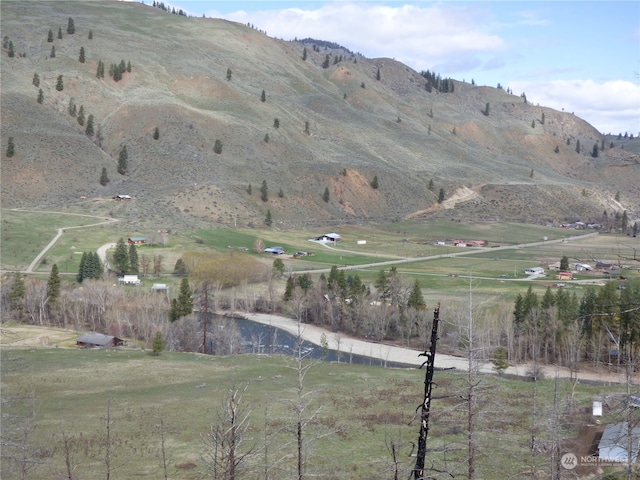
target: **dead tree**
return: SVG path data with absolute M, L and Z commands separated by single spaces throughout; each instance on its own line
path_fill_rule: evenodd
M 424 397 L 421 407 L 421 422 L 418 443 L 418 448 L 415 466 L 413 472 L 414 480 L 420 480 L 424 479 L 427 440 L 429 428 L 429 421 L 432 393 L 435 355 L 438 336 L 439 310 L 440 306 L 435 307 L 432 328 L 430 350 L 419 355 L 427 357 L 427 360 L 422 364 L 421 368 L 426 365 Z

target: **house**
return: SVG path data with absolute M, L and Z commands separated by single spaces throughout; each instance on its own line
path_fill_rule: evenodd
M 580 272 L 585 271 L 589 271 L 593 268 L 588 264 L 586 264 L 576 263 L 574 267 L 576 271 Z
M 573 274 L 572 272 L 568 272 L 562 271 L 557 275 L 557 279 L 560 280 L 572 280 L 573 278 Z
M 140 285 L 140 280 L 137 275 L 124 275 L 123 277 L 118 280 L 120 284 L 125 285 Z
M 549 264 L 548 267 L 551 270 L 555 271 L 559 271 L 560 269 L 560 262 L 554 262 L 556 263 Z
M 539 275 L 544 274 L 544 269 L 541 267 L 530 267 L 525 270 L 525 274 L 532 275 Z
M 146 244 L 147 240 L 146 237 L 129 237 L 127 241 L 128 245 L 142 245 Z
M 117 337 L 98 333 L 87 333 L 78 338 L 76 342 L 76 346 L 83 348 L 110 348 L 122 346 L 125 342 L 123 340 Z
M 328 242 L 332 242 L 335 243 L 341 240 L 341 236 L 339 234 L 335 233 L 327 233 L 313 239 L 316 241 Z
M 598 444 L 598 455 L 601 460 L 612 462 L 628 462 L 629 457 L 629 453 L 631 453 L 631 462 L 636 463 L 640 446 L 640 427 L 631 428 L 631 452 L 629 450 L 629 427 L 627 422 L 621 422 L 619 423 L 607 425 Z

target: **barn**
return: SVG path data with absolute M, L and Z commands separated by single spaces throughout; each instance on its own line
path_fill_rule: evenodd
M 83 348 L 109 348 L 122 346 L 125 342 L 123 340 L 117 337 L 98 333 L 87 333 L 79 337 L 76 342 L 76 346 Z

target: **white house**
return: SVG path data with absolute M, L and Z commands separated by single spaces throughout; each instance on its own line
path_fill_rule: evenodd
M 313 239 L 313 240 L 317 241 L 326 242 L 331 242 L 335 243 L 341 240 L 341 236 L 339 234 L 335 233 L 327 233 Z
M 607 425 L 604 431 L 598 446 L 598 454 L 600 459 L 612 462 L 627 462 L 629 457 L 629 431 L 627 422 L 619 422 L 621 423 Z M 640 446 L 640 427 L 636 427 L 631 429 L 631 462 L 636 463 Z
M 125 285 L 140 285 L 140 280 L 137 275 L 124 275 L 123 277 L 119 279 L 119 283 Z
M 529 275 L 537 275 L 544 274 L 544 268 L 540 267 L 530 267 L 525 270 L 525 273 Z

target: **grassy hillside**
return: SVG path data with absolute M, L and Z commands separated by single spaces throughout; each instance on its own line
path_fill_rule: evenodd
M 20 438 L 27 458 L 37 460 L 28 478 L 56 478 L 66 472 L 65 460 L 68 456 L 75 478 L 96 478 L 106 473 L 107 413 L 110 424 L 111 477 L 123 478 L 161 478 L 163 436 L 168 478 L 195 479 L 206 478 L 203 457 L 208 450 L 202 440 L 219 421 L 224 398 L 233 387 L 243 390 L 241 410 L 249 414 L 248 430 L 238 452 L 252 451 L 242 470 L 242 478 L 264 478 L 265 464 L 270 478 L 295 478 L 295 444 L 294 427 L 297 381 L 295 362 L 289 357 L 262 355 L 218 357 L 179 353 L 162 353 L 158 358 L 133 347 L 110 351 L 70 349 L 76 337 L 69 331 L 10 326 L 2 331 L 3 427 L 5 435 L 28 424 L 35 428 Z M 305 429 L 306 472 L 310 477 L 326 479 L 393 479 L 392 444 L 397 450 L 397 466 L 405 479 L 416 461 L 410 454 L 420 429 L 413 412 L 423 399 L 424 371 L 316 362 L 310 366 L 304 380 L 304 417 L 310 420 Z M 619 394 L 625 391 L 622 385 L 592 386 L 548 379 L 535 383 L 483 375 L 477 379 L 476 420 L 477 475 L 482 478 L 503 478 L 529 475 L 531 469 L 548 473 L 551 468 L 551 446 L 560 441 L 562 451 L 589 454 L 590 442 L 578 441 L 578 434 L 590 421 L 591 399 L 606 398 L 604 421 L 620 420 Z M 466 403 L 460 401 L 468 376 L 450 371 L 435 371 L 437 386 L 430 422 L 428 463 L 444 473 L 431 472 L 435 478 L 451 478 L 446 471 L 462 477 L 466 471 Z M 3 448 L 2 478 L 16 478 L 9 469 L 17 465 L 7 460 L 13 450 Z M 532 434 L 538 447 L 532 455 L 530 445 Z M 593 466 L 581 473 L 596 473 Z M 65 456 L 64 439 L 69 447 Z M 46 342 L 50 348 L 36 346 Z
M 633 192 L 640 180 L 633 140 L 623 149 L 606 147 L 595 160 L 590 155 L 593 144 L 605 138 L 575 115 L 525 103 L 519 94 L 455 81 L 455 93 L 426 92 L 424 79 L 415 71 L 391 59 L 370 59 L 331 49 L 331 66 L 321 67 L 327 52 L 308 49 L 308 60 L 302 61 L 303 44 L 273 39 L 249 27 L 225 21 L 172 15 L 137 2 L 5 2 L 1 4 L 1 26 L 7 45 L 1 57 L 3 172 L 1 195 L 3 206 L 34 206 L 118 209 L 119 218 L 152 227 L 262 223 L 268 209 L 281 225 L 445 216 L 546 221 L 570 218 L 595 219 L 604 211 L 630 210 L 632 219 L 638 216 L 640 200 Z M 68 111 L 71 103 L 94 117 L 96 134 L 89 136 Z M 123 61 L 132 67 L 118 83 L 109 77 L 109 66 Z M 123 145 L 128 151 L 127 175 L 117 174 L 117 159 Z M 109 199 L 118 192 L 134 195 L 133 202 L 115 207 Z M 441 187 L 452 201 L 445 207 L 435 202 Z M 5 146 L 10 136 L 15 140 L 15 155 L 7 159 Z M 454 199 L 460 187 L 470 187 L 475 195 Z M 99 184 L 101 169 L 106 167 L 110 181 L 105 188 Z M 262 201 L 258 190 L 264 180 L 268 186 L 268 201 Z M 99 61 L 105 63 L 105 78 L 95 78 Z M 75 34 L 65 33 L 69 17 L 74 20 Z M 8 41 L 12 42 L 17 56 L 8 58 Z M 222 141 L 222 153 L 214 153 L 215 140 Z M 55 88 L 60 74 L 65 86 L 61 92 Z M 374 176 L 380 181 L 378 190 L 369 186 Z M 491 105 L 489 117 L 481 113 L 487 102 Z M 86 63 L 79 63 L 80 48 L 84 48 Z M 44 103 L 37 103 L 38 89 L 43 90 Z M 321 196 L 328 187 L 331 197 L 326 203 Z M 33 85 L 34 73 L 40 78 L 39 88 Z M 579 139 L 583 152 L 574 151 Z M 55 39 L 47 42 L 49 28 Z M 152 138 L 156 126 L 161 136 Z M 612 200 L 620 191 L 620 203 Z

